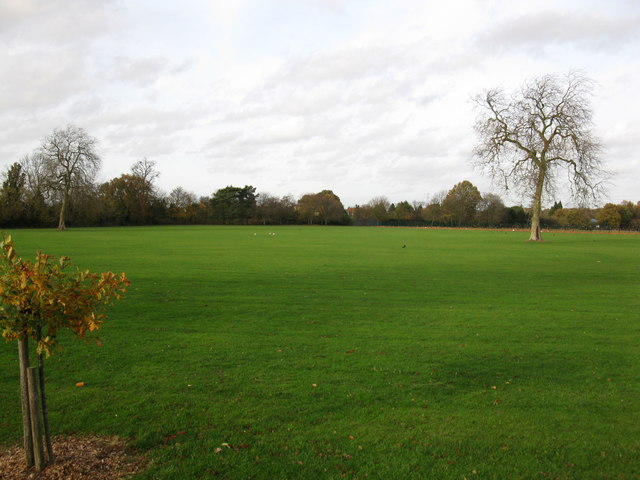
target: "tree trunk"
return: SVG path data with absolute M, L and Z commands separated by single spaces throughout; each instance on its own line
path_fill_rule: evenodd
M 60 230 L 65 230 L 66 226 L 65 225 L 65 215 L 67 206 L 68 196 L 68 191 L 66 188 L 63 190 L 62 197 L 62 201 L 59 218 L 59 223 L 57 229 Z
M 531 225 L 531 229 L 529 241 L 542 241 L 540 226 L 540 213 L 534 209 L 532 216 Z
M 28 375 L 27 370 L 29 367 L 29 358 L 28 339 L 26 336 L 18 341 L 19 360 L 20 380 L 22 406 L 23 428 L 23 443 L 26 459 L 26 464 L 28 468 L 32 467 L 35 463 L 33 445 L 33 438 L 31 432 L 31 420 L 29 402 Z
M 544 183 L 546 179 L 546 167 L 544 164 L 539 166 L 538 178 L 536 182 L 536 186 L 532 208 L 531 231 L 529 241 L 542 241 L 540 225 L 540 220 L 542 205 L 542 195 L 544 188 Z
M 529 236 L 529 242 L 542 242 L 542 235 L 540 232 L 540 209 L 534 206 L 531 215 L 531 233 Z

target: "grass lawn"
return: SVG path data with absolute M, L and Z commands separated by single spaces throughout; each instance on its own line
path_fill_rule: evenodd
M 72 256 L 73 264 L 96 271 L 125 271 L 133 283 L 128 297 L 113 308 L 101 332 L 102 348 L 66 337 L 60 339 L 63 350 L 47 361 L 50 417 L 53 434 L 118 434 L 152 457 L 151 467 L 136 479 L 309 479 L 354 478 L 393 479 L 640 479 L 640 236 L 546 233 L 544 243 L 528 243 L 526 232 L 364 228 L 296 227 L 168 227 L 13 231 L 17 254 L 31 258 L 37 248 L 49 254 Z M 20 443 L 21 425 L 16 344 L 0 344 L 0 446 Z

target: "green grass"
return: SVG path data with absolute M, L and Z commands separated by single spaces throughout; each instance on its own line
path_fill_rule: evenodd
M 30 258 L 37 248 L 51 254 L 71 256 L 74 264 L 94 270 L 125 271 L 133 282 L 128 298 L 113 308 L 100 334 L 105 346 L 99 347 L 64 337 L 63 350 L 48 361 L 48 395 L 53 433 L 92 433 L 124 436 L 135 448 L 150 452 L 152 466 L 136 478 L 321 479 L 342 478 L 407 479 L 636 479 L 640 477 L 640 236 L 547 233 L 543 244 L 526 243 L 527 233 L 412 229 L 263 227 L 165 227 L 155 228 L 80 229 L 67 231 L 23 230 L 12 232 L 19 255 Z M 0 445 L 19 443 L 21 434 L 16 344 L 0 345 Z

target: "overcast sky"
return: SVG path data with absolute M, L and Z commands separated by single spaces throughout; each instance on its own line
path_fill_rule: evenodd
M 166 194 L 179 185 L 200 197 L 228 185 L 257 187 L 258 192 L 295 196 L 331 188 L 349 206 L 363 203 L 384 194 L 391 202 L 425 200 L 467 178 L 483 192 L 501 192 L 470 165 L 475 115 L 470 97 L 489 87 L 516 88 L 532 77 L 578 70 L 597 82 L 592 102 L 596 132 L 605 147 L 603 162 L 614 173 L 606 201 L 640 200 L 640 1 L 634 0 L 515 1 L 500 0 L 0 0 L 0 167 L 2 171 L 38 146 L 44 136 L 71 122 L 97 138 L 103 163 L 100 182 L 126 173 L 134 162 L 145 157 L 158 163 L 158 185 Z M 558 198 L 568 205 L 568 194 L 559 191 Z M 508 204 L 521 199 L 502 194 Z

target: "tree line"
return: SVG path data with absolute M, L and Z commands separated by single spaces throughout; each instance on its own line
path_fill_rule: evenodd
M 467 227 L 504 228 L 525 228 L 531 224 L 532 209 L 520 205 L 506 206 L 499 195 L 492 193 L 481 193 L 471 182 L 464 180 L 450 189 L 438 193 L 425 203 L 404 201 L 396 204 L 392 203 L 384 196 L 374 198 L 365 205 L 348 209 L 352 223 L 357 225 Z M 556 201 L 551 208 L 541 210 L 539 217 L 540 226 L 544 228 L 571 229 L 640 230 L 640 202 L 623 201 L 619 204 L 608 203 L 600 208 L 563 208 L 562 201 Z
M 123 226 L 180 224 L 271 225 L 305 224 L 318 225 L 492 227 L 525 227 L 530 223 L 531 211 L 520 206 L 506 206 L 500 196 L 493 193 L 482 193 L 467 179 L 435 195 L 427 201 L 402 201 L 394 204 L 383 196 L 374 197 L 368 203 L 346 208 L 338 196 L 330 190 L 306 194 L 297 199 L 287 195 L 281 197 L 267 193 L 257 193 L 255 186 L 226 186 L 207 196 L 199 197 L 178 186 L 168 194 L 162 193 L 154 183 L 159 175 L 155 162 L 145 158 L 134 163 L 128 172 L 103 183 L 94 182 L 99 166 L 99 158 L 92 149 L 95 140 L 65 141 L 71 151 L 68 162 L 59 163 L 61 140 L 57 137 L 88 136 L 84 130 L 69 125 L 65 130 L 56 130 L 44 143 L 56 138 L 55 149 L 49 146 L 37 150 L 11 165 L 2 174 L 2 186 L 0 190 L 0 228 L 10 227 Z M 620 205 L 608 204 L 599 209 L 563 208 L 559 201 L 551 209 L 542 211 L 541 222 L 547 228 L 573 228 L 640 229 L 640 203 L 624 202 Z M 85 165 L 81 165 L 84 154 L 90 154 Z

